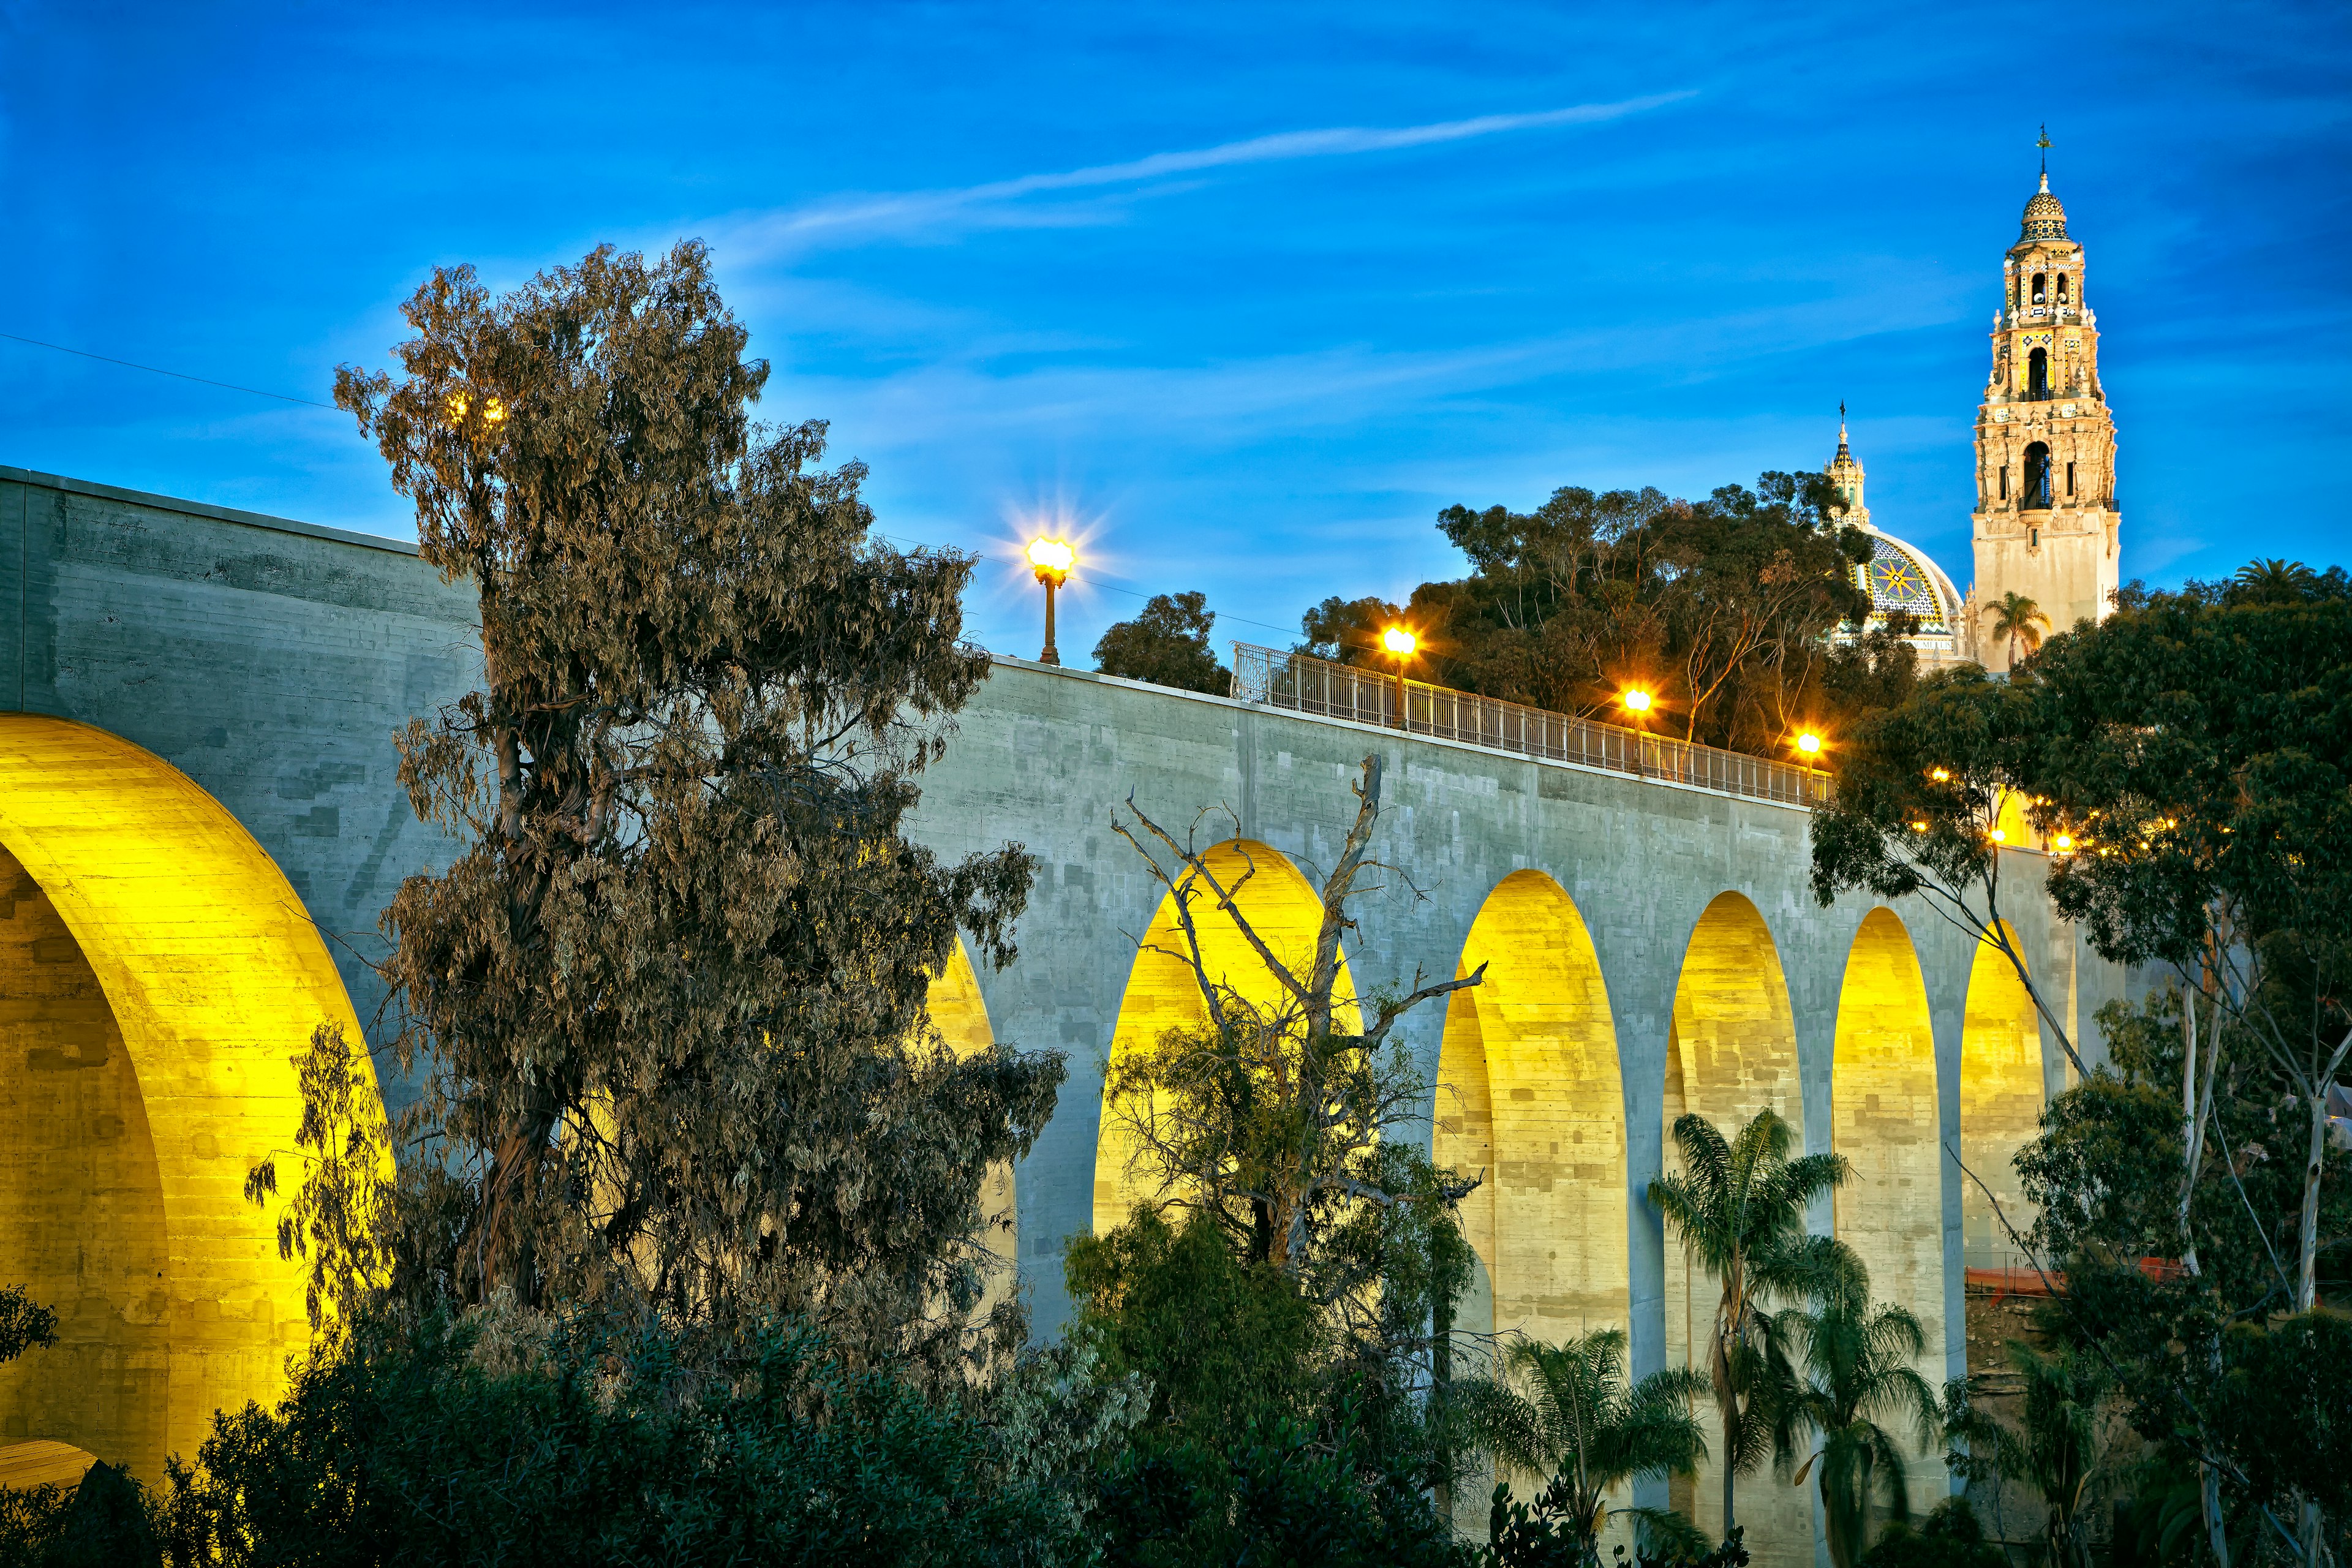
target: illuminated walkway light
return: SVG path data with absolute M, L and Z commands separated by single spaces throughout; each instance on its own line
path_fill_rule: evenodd
M 1025 554 L 1036 579 L 1045 589 L 1045 642 L 1038 662 L 1058 666 L 1060 662 L 1055 641 L 1055 591 L 1065 584 L 1075 566 L 1076 553 L 1074 547 L 1063 539 L 1042 537 L 1030 542 Z

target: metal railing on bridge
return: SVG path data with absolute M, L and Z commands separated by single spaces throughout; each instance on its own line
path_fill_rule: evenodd
M 1829 774 L 1815 770 L 1476 695 L 1305 656 L 1237 642 L 1234 644 L 1233 696 L 1237 700 L 1386 729 L 1740 795 L 1809 806 L 1830 797 Z

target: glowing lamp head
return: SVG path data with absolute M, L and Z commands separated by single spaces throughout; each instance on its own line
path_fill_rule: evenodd
M 1391 655 L 1400 658 L 1410 657 L 1417 649 L 1418 640 L 1416 635 L 1408 628 L 1399 626 L 1391 626 L 1381 633 L 1381 646 Z
M 1626 710 L 1636 714 L 1645 713 L 1651 710 L 1654 700 L 1651 693 L 1640 688 L 1633 688 L 1625 690 L 1622 695 L 1622 701 Z
M 1795 743 L 1797 750 L 1810 758 L 1818 756 L 1822 748 L 1822 742 L 1819 735 L 1810 731 L 1798 735 Z
M 1991 841 L 1996 844 L 2005 844 L 2007 837 L 2004 829 L 1998 827 L 1991 829 L 1989 836 Z
M 2053 848 L 2060 854 L 2071 853 L 2074 847 L 2074 840 L 2070 835 L 2060 833 L 2053 836 L 2051 841 Z
M 1066 579 L 1075 564 L 1075 550 L 1067 542 L 1055 538 L 1043 537 L 1031 541 L 1025 553 L 1038 581 L 1058 584 Z
M 1928 829 L 1929 824 L 1924 820 L 1915 820 L 1910 825 L 1913 831 L 1916 833 L 1926 833 Z
M 1937 767 L 1931 771 L 1930 775 L 1931 780 L 1937 783 L 1948 782 L 1950 776 L 1948 769 Z

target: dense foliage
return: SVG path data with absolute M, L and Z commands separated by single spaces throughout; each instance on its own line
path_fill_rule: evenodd
M 1197 590 L 1151 596 L 1138 616 L 1108 626 L 1093 650 L 1098 672 L 1224 697 L 1231 692 L 1231 673 L 1219 663 L 1209 637 L 1216 616 L 1205 607 L 1205 595 Z
M 1867 618 L 1871 603 L 1852 574 L 1872 551 L 1866 535 L 1841 525 L 1825 476 L 1769 472 L 1752 489 L 1726 485 L 1700 502 L 1675 500 L 1654 489 L 1607 492 L 1564 487 L 1531 513 L 1454 506 L 1440 513 L 1438 527 L 1472 566 L 1465 579 L 1421 584 L 1404 605 L 1332 596 L 1305 616 L 1303 651 L 1355 663 L 1384 664 L 1378 638 L 1383 626 L 1401 621 L 1419 631 L 1427 679 L 1481 694 L 1585 716 L 1612 709 L 1623 687 L 1639 684 L 1657 696 L 1653 719 L 1679 737 L 1768 755 L 1784 755 L 1802 730 L 1842 733 L 1861 712 L 1898 701 L 1913 682 L 1916 657 L 1897 626 L 1843 642 L 1828 634 Z
M 57 1321 L 55 1310 L 30 1300 L 23 1287 L 0 1286 L 0 1364 L 9 1362 L 33 1349 L 44 1347 L 54 1342 Z
M 2170 1552 L 2184 1531 L 2215 1562 L 2251 1551 L 2312 1562 L 2352 1528 L 2325 1465 L 2341 1463 L 2342 1326 L 2322 1298 L 2347 1277 L 2352 1153 L 2328 1119 L 2352 1037 L 2352 587 L 2343 574 L 2267 561 L 2222 584 L 2118 593 L 2114 615 L 2049 638 L 2002 681 L 1965 670 L 1939 675 L 1851 738 L 1836 800 L 1815 815 L 1815 889 L 1824 900 L 1854 887 L 1888 898 L 1917 893 L 2006 956 L 2078 1068 L 2077 1086 L 2052 1102 L 2017 1166 L 2039 1214 L 2026 1244 L 2056 1270 L 2055 1355 L 2030 1363 L 2025 1431 L 1979 1434 L 1981 1461 L 2029 1480 L 2054 1502 L 2048 1552 L 2078 1562 L 2086 1549 L 2071 1516 L 2098 1468 L 2084 1412 L 2110 1386 L 2147 1443 L 2131 1531 Z M 2173 989 L 2100 1014 L 2110 1060 L 2092 1066 L 2022 961 L 2001 917 L 2002 879 L 2030 868 L 2105 957 L 2171 969 Z M 2019 861 L 2011 847 L 2030 822 L 2053 851 L 2045 862 Z
M 823 469 L 824 426 L 761 428 L 749 413 L 769 374 L 714 289 L 704 249 L 688 242 L 656 263 L 604 249 L 494 300 L 465 268 L 436 271 L 408 302 L 401 377 L 341 371 L 336 396 L 374 437 L 416 512 L 421 553 L 478 595 L 482 688 L 404 734 L 401 775 L 419 815 L 457 836 L 459 853 L 444 872 L 409 878 L 385 916 L 396 946 L 382 968 L 404 1012 L 401 1059 L 430 1065 L 429 1090 L 407 1135 L 439 1151 L 404 1202 L 390 1286 L 414 1312 L 492 1300 L 643 1306 L 718 1344 L 772 1313 L 814 1315 L 858 1342 L 945 1362 L 964 1350 L 962 1310 L 979 1300 L 979 1189 L 988 1164 L 1023 1152 L 1052 1111 L 1060 1058 L 1000 1047 L 958 1061 L 925 1023 L 924 995 L 962 928 L 982 961 L 1005 963 L 1034 862 L 1015 845 L 946 865 L 902 835 L 919 773 L 988 664 L 959 637 L 970 556 L 892 550 L 870 537 L 858 465 Z
M 1504 1470 L 1536 1479 L 1533 1502 L 1514 1502 L 1508 1482 L 1496 1487 L 1489 1541 L 1505 1563 L 1528 1562 L 1550 1553 L 1556 1561 L 1599 1564 L 1601 1537 L 1612 1516 L 1633 1516 L 1647 1536 L 1689 1545 L 1696 1531 L 1677 1514 L 1619 1503 L 1635 1481 L 1690 1473 L 1707 1450 L 1693 1405 L 1712 1393 L 1706 1379 L 1686 1368 L 1663 1368 L 1633 1382 L 1627 1379 L 1628 1335 L 1612 1326 L 1557 1344 L 1522 1338 L 1507 1344 L 1496 1377 L 1465 1381 L 1454 1393 L 1478 1447 Z

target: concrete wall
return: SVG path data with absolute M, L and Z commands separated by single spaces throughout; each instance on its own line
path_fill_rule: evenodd
M 397 784 L 394 730 L 467 689 L 478 664 L 469 592 L 446 585 L 409 543 L 0 467 L 0 710 L 71 718 L 126 738 L 171 763 L 225 806 L 278 863 L 326 937 L 361 1018 L 372 1021 L 381 996 L 366 961 L 383 952 L 376 919 L 403 877 L 446 858 L 441 837 L 417 822 Z
M 1804 811 L 1006 659 L 964 713 L 945 760 L 927 773 L 915 834 L 948 855 L 1022 842 L 1044 862 L 1010 969 L 977 976 L 995 1038 L 1066 1053 L 1071 1070 L 1058 1115 L 1016 1176 L 1019 1257 L 1045 1332 L 1066 1315 L 1060 1250 L 1095 1221 L 1103 1072 L 1162 891 L 1110 826 L 1128 793 L 1167 826 L 1202 822 L 1203 844 L 1236 837 L 1274 847 L 1316 880 L 1336 855 L 1354 806 L 1347 785 L 1369 752 L 1386 759 L 1386 809 L 1374 849 L 1405 873 L 1365 904 L 1349 961 L 1357 988 L 1454 975 L 1467 958 L 1495 961 L 1496 991 L 1455 1013 L 1455 1049 L 1443 1063 L 1449 1009 L 1421 1010 L 1402 1030 L 1430 1079 L 1483 1063 L 1486 1100 L 1441 1147 L 1496 1161 L 1494 1200 L 1481 1214 L 1495 1325 L 1566 1332 L 1618 1301 L 1643 1371 L 1685 1352 L 1691 1302 L 1643 1194 L 1664 1163 L 1664 1121 L 1684 1105 L 1727 1118 L 1779 1103 L 1812 1149 L 1843 1146 L 1865 1177 L 1817 1219 L 1843 1226 L 1939 1336 L 1932 1373 L 1965 1366 L 1961 1174 L 1943 1149 L 2012 1150 L 2036 1107 L 2011 1081 L 1963 1097 L 1962 1062 L 2002 1062 L 2013 1079 L 2038 1042 L 2044 1084 L 2064 1079 L 2017 997 L 1969 986 L 1977 954 L 1967 937 L 1924 907 L 1813 903 Z M 396 543 L 0 468 L 0 710 L 71 718 L 131 740 L 180 768 L 250 831 L 327 932 L 362 1020 L 373 1017 L 375 919 L 401 879 L 446 854 L 395 786 L 394 730 L 466 689 L 477 663 L 467 600 Z M 2078 1034 L 2125 983 L 2028 895 L 2011 917 L 2030 960 L 2073 1011 Z M 1129 1035 L 1166 987 L 1141 975 Z M 2031 888 L 2033 858 L 2023 855 L 2009 887 Z M 12 1039 L 0 1073 L 24 1070 Z M 1592 1194 L 1594 1171 L 1622 1188 Z

